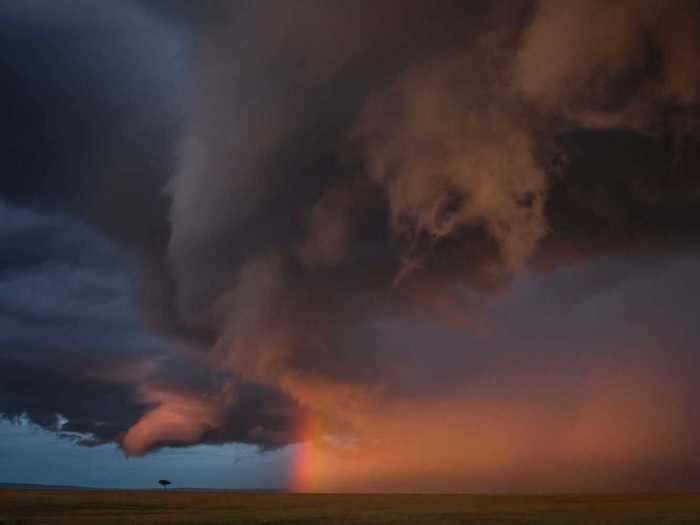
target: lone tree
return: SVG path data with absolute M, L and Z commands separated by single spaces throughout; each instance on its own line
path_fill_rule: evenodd
M 168 480 L 162 479 L 157 482 L 165 489 L 167 489 L 167 486 L 172 484 L 171 483 L 169 480 Z

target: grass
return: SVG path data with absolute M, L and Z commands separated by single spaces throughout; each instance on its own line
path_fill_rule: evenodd
M 560 496 L 418 495 L 325 495 L 278 493 L 259 493 L 162 491 L 74 491 L 0 490 L 0 525 L 62 524 L 176 524 L 315 525 L 319 524 L 340 525 L 522 525 L 533 524 L 556 525 L 643 525 L 700 524 L 700 495 Z

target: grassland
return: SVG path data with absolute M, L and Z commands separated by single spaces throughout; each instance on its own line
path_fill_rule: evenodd
M 450 525 L 454 524 L 505 525 L 543 524 L 548 525 L 641 525 L 700 524 L 700 495 L 574 496 L 492 496 L 470 495 L 313 495 L 309 494 L 160 491 L 70 491 L 2 490 L 0 494 L 0 525 L 54 524 L 202 524 L 334 525 Z

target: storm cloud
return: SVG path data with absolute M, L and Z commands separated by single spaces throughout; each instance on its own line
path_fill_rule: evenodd
M 59 36 L 37 49 L 14 38 L 8 95 L 24 107 L 3 130 L 17 147 L 7 154 L 6 213 L 15 229 L 0 230 L 3 240 L 3 339 L 2 413 L 15 419 L 23 414 L 49 429 L 82 433 L 83 445 L 115 441 L 135 456 L 163 446 L 240 441 L 268 448 L 311 439 L 326 465 L 307 483 L 314 488 L 475 488 L 549 487 L 571 479 L 572 487 L 623 486 L 629 472 L 650 469 L 634 488 L 698 483 L 690 451 L 698 423 L 690 416 L 696 368 L 693 293 L 696 280 L 700 153 L 700 9 L 697 2 L 435 2 L 382 0 L 378 2 L 128 2 L 103 9 L 78 1 L 2 6 L 1 19 L 8 32 L 28 40 L 40 32 Z M 617 410 L 630 414 L 617 435 L 611 430 Z M 589 472 L 609 464 L 608 479 Z M 303 433 L 310 420 L 318 430 L 313 437 Z M 662 424 L 671 429 L 666 437 L 652 430 Z M 669 406 L 670 424 L 657 420 Z M 491 461 L 476 460 L 480 446 Z M 399 436 L 416 436 L 400 447 Z

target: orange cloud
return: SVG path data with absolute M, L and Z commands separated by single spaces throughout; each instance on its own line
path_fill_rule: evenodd
M 157 445 L 168 444 L 189 444 L 197 442 L 206 431 L 216 427 L 222 422 L 218 404 L 210 400 L 150 387 L 146 387 L 143 398 L 146 403 L 154 405 L 135 425 L 130 428 L 122 441 L 122 445 L 128 454 L 137 456 L 142 455 L 151 450 Z

